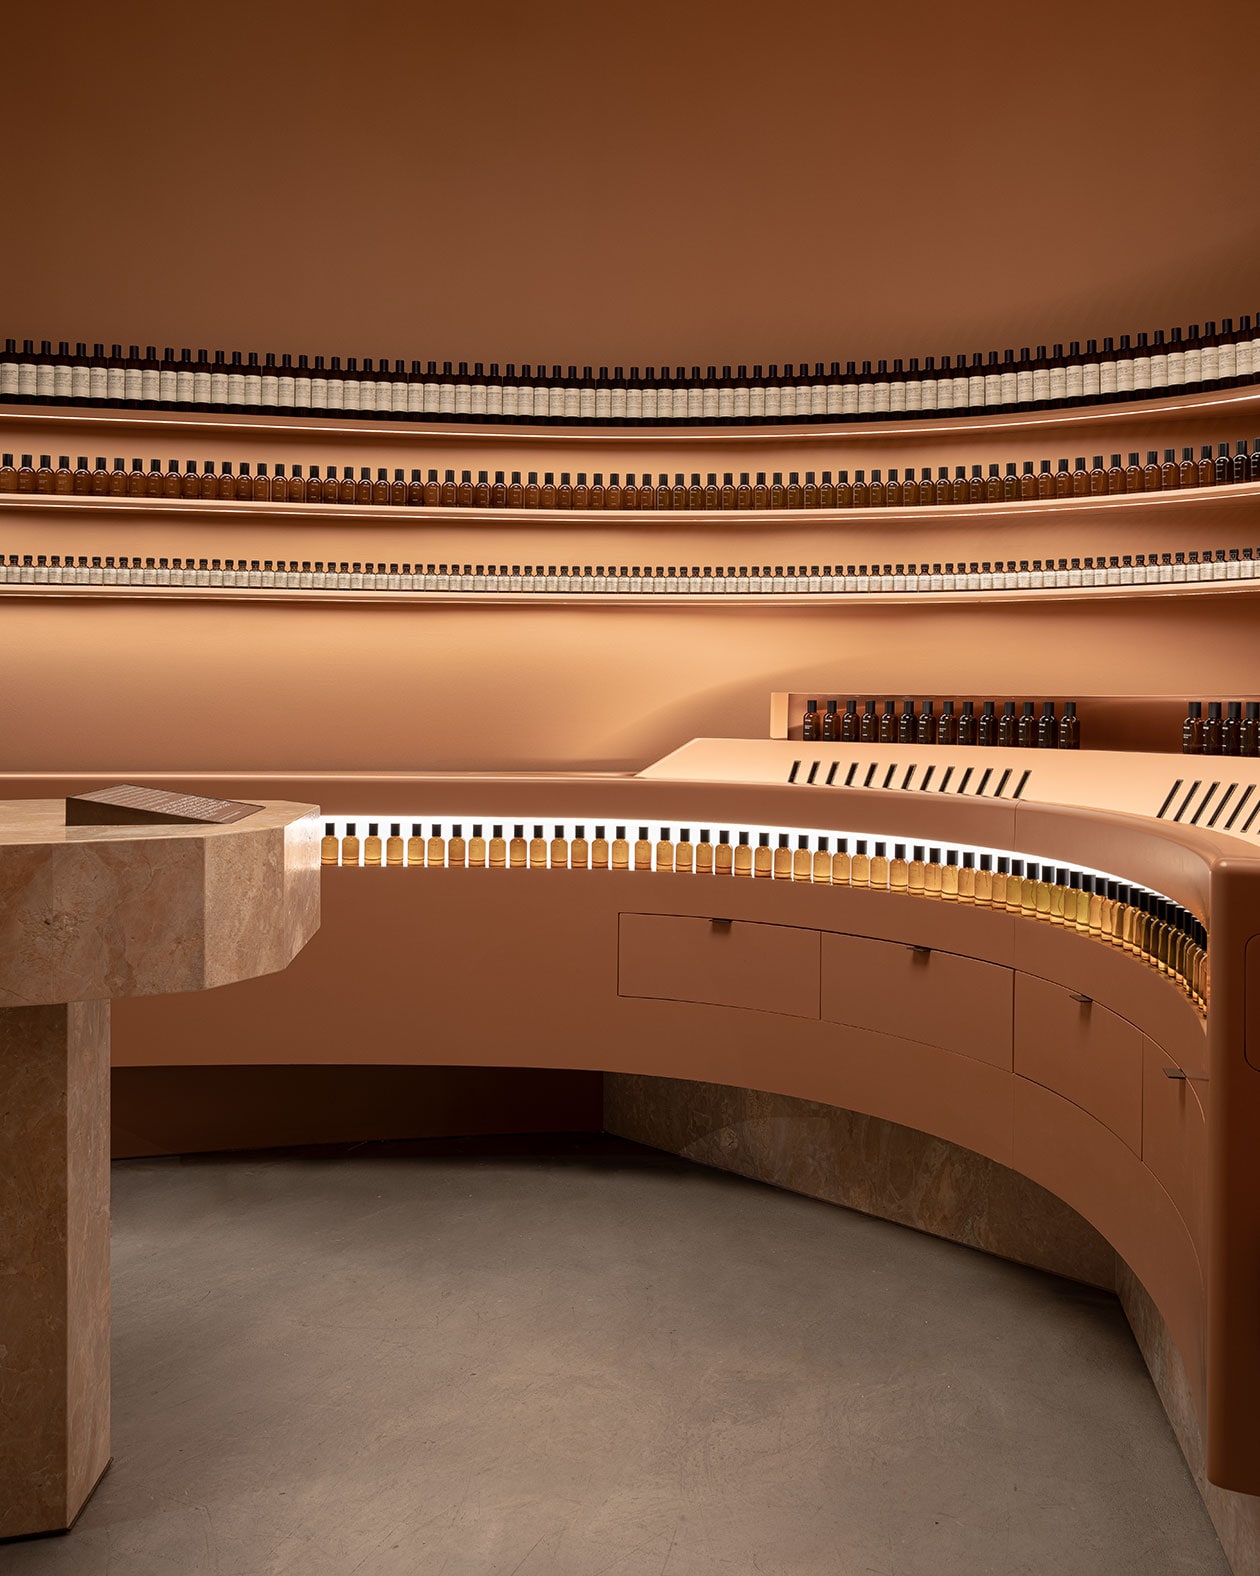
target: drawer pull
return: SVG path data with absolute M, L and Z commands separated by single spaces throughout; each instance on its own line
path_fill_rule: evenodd
M 907 944 L 908 950 L 916 957 L 926 958 L 930 956 L 932 949 L 928 946 L 917 944 Z
M 1086 994 L 1073 992 L 1069 992 L 1070 999 L 1082 1005 L 1088 1006 L 1093 1004 L 1093 998 Z
M 1176 1080 L 1186 1080 L 1188 1076 L 1185 1070 L 1180 1068 L 1173 1068 L 1165 1067 L 1163 1070 L 1165 1078 Z
M 710 923 L 713 928 L 730 929 L 733 922 L 730 918 L 711 917 Z

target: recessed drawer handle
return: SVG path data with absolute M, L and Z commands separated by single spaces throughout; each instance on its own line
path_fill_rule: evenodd
M 1069 992 L 1070 999 L 1082 1005 L 1093 1005 L 1093 998 L 1086 994 L 1073 992 Z
M 1163 1070 L 1165 1078 L 1176 1080 L 1186 1080 L 1188 1076 L 1185 1070 L 1180 1068 L 1173 1068 L 1165 1067 Z
M 916 944 L 907 944 L 907 948 L 914 956 L 919 957 L 926 958 L 930 956 L 932 949 L 928 946 Z
M 728 918 L 711 917 L 710 922 L 711 926 L 717 928 L 729 929 L 732 925 L 733 921 Z

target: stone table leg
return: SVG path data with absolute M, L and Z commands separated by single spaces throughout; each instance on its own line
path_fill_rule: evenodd
M 110 1379 L 109 1302 L 109 1002 L 92 1002 L 0 1009 L 0 1538 L 64 1530 L 71 1525 L 109 1463 Z

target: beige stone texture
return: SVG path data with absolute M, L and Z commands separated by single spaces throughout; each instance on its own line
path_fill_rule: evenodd
M 255 816 L 229 826 L 65 827 L 60 800 L 0 802 L 0 1006 L 173 993 L 207 988 L 283 969 L 314 932 L 319 920 L 319 823 L 311 805 L 265 804 Z
M 1091 1226 L 1054 1195 L 1008 1168 L 954 1144 L 878 1118 L 796 1098 L 716 1084 L 610 1073 L 605 1080 L 605 1125 L 608 1131 L 700 1162 L 913 1227 L 994 1254 L 1111 1290 L 1115 1252 Z
M 106 1467 L 109 1456 L 109 1004 L 92 1002 L 0 1010 L 0 1261 L 0 1538 L 66 1528 Z

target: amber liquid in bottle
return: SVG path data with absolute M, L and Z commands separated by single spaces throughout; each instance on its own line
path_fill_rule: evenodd
M 652 844 L 649 838 L 647 827 L 641 826 L 634 847 L 633 867 L 636 872 L 643 871 L 650 871 L 652 863 Z
M 563 825 L 555 825 L 554 834 L 550 844 L 549 857 L 551 868 L 568 868 L 570 860 L 570 849 L 568 841 L 565 837 Z
M 485 868 L 487 864 L 487 846 L 482 823 L 473 823 L 472 834 L 468 842 L 468 867 L 473 868 Z
M 669 827 L 661 827 L 660 836 L 655 846 L 655 868 L 658 873 L 673 873 L 675 868 L 674 846 Z M 638 864 L 638 856 L 636 848 L 636 869 Z
M 868 843 L 866 839 L 857 839 L 855 844 L 849 870 L 849 885 L 856 887 L 870 887 L 870 878 L 871 862 L 868 850 Z
M 615 831 L 615 836 L 611 849 L 611 868 L 615 871 L 627 871 L 631 868 L 630 863 L 630 845 L 627 838 L 627 830 L 625 826 L 616 826 Z
M 374 822 L 368 824 L 368 833 L 363 845 L 363 862 L 365 866 L 380 866 L 383 862 L 383 853 L 382 842 L 379 832 L 379 824 Z
M 548 844 L 542 826 L 536 824 L 533 828 L 533 835 L 528 844 L 528 864 L 530 868 L 546 868 L 548 861 Z
M 807 702 L 807 706 L 802 721 L 802 738 L 804 742 L 814 742 L 819 740 L 821 736 L 821 729 L 817 699 L 812 699 Z
M 941 897 L 946 900 L 957 901 L 959 894 L 959 875 L 958 852 L 952 849 L 947 851 L 941 873 Z
M 712 874 L 714 870 L 714 849 L 710 839 L 710 833 L 708 829 L 702 829 L 699 834 L 699 841 L 695 847 L 694 869 L 696 874 Z
M 606 827 L 598 823 L 595 828 L 595 835 L 591 844 L 590 863 L 592 869 L 609 869 L 611 860 L 611 850 L 606 834 Z
M 488 845 L 487 854 L 488 867 L 492 869 L 502 869 L 507 867 L 508 849 L 503 833 L 503 826 L 495 823 L 492 827 L 492 835 Z
M 770 840 L 769 833 L 758 833 L 758 842 L 753 854 L 753 877 L 760 879 L 770 879 L 773 874 L 773 851 L 770 846 Z
M 963 853 L 957 876 L 957 897 L 960 902 L 974 903 L 976 899 L 976 880 L 975 857 L 972 852 L 967 851 Z
M 679 833 L 679 837 L 673 848 L 673 868 L 675 873 L 690 874 L 694 872 L 695 848 L 690 839 L 690 829 L 682 828 Z
M 777 847 L 773 851 L 772 874 L 775 879 L 787 880 L 792 878 L 793 870 L 793 861 L 789 838 L 786 833 L 779 834 Z
M 982 854 L 979 859 L 974 881 L 974 901 L 979 906 L 990 906 L 994 896 L 994 879 L 992 865 L 992 855 Z
M 733 874 L 738 877 L 753 877 L 753 851 L 749 843 L 749 834 L 741 831 L 738 835 L 738 842 L 734 852 Z
M 321 865 L 339 865 L 340 845 L 335 833 L 335 823 L 327 822 L 325 826 L 325 833 L 321 841 Z
M 890 883 L 890 866 L 887 854 L 887 843 L 878 840 L 874 846 L 874 851 L 869 863 L 868 876 L 868 883 L 871 888 L 883 890 L 888 888 Z
M 424 866 L 424 841 L 421 824 L 412 823 L 410 835 L 407 840 L 406 849 L 406 863 L 408 868 Z
M 520 869 L 525 868 L 527 864 L 529 847 L 524 835 L 524 825 L 516 824 L 513 831 L 513 835 L 508 845 L 508 868 Z
M 461 822 L 452 825 L 452 834 L 447 844 L 446 853 L 446 864 L 453 868 L 464 868 L 466 863 L 467 849 L 466 841 L 463 835 Z
M 798 837 L 797 847 L 792 856 L 792 878 L 797 881 L 808 882 L 812 879 L 812 862 L 809 846 L 809 838 L 801 833 Z
M 724 829 L 719 831 L 719 841 L 715 851 L 714 870 L 716 875 L 729 875 L 733 874 L 734 851 L 729 841 L 729 832 Z
M 441 833 L 441 824 L 432 823 L 430 830 L 430 835 L 426 844 L 426 867 L 444 867 L 446 863 L 446 842 Z
M 568 863 L 571 869 L 587 869 L 589 864 L 590 852 L 584 825 L 576 825 L 575 834 L 569 845 L 568 856 Z M 553 861 L 554 859 L 554 844 L 553 846 Z
M 341 865 L 349 865 L 358 866 L 360 861 L 360 842 L 358 837 L 356 823 L 348 822 L 341 846 Z
M 818 845 L 813 854 L 812 860 L 811 879 L 814 884 L 832 884 L 832 855 L 829 848 L 829 837 L 821 836 L 818 840 Z

